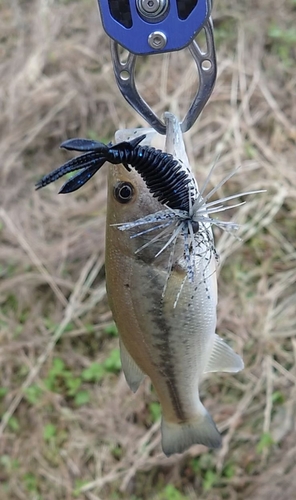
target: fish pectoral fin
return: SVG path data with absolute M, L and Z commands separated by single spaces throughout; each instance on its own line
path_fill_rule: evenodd
M 225 341 L 215 334 L 215 338 L 211 354 L 206 366 L 204 373 L 211 372 L 216 372 L 220 371 L 225 372 L 233 372 L 233 373 L 241 371 L 245 367 L 242 358 L 237 354 L 232 349 Z
M 203 406 L 204 414 L 200 415 L 196 420 L 188 423 L 171 423 L 162 418 L 161 426 L 162 438 L 162 448 L 165 455 L 169 456 L 175 453 L 182 453 L 194 444 L 202 444 L 210 448 L 221 448 L 222 438 L 212 418 Z
M 122 367 L 127 383 L 132 391 L 136 392 L 138 388 L 145 376 L 145 375 L 140 369 L 126 349 L 122 341 L 120 339 L 119 343 L 120 349 L 120 354 Z

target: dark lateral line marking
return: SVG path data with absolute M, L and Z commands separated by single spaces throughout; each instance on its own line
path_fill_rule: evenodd
M 157 339 L 157 346 L 160 350 L 160 358 L 163 364 L 161 367 L 155 365 L 158 370 L 165 378 L 166 384 L 168 389 L 175 414 L 180 421 L 186 421 L 186 416 L 181 406 L 176 381 L 176 376 L 172 362 L 167 361 L 172 359 L 172 355 L 169 342 L 170 330 L 161 314 L 159 299 L 159 294 L 152 293 L 152 299 L 155 305 L 155 309 L 159 311 L 159 316 L 154 316 L 153 321 L 161 335 Z M 155 276 L 153 286 L 156 290 L 162 289 L 162 286 Z

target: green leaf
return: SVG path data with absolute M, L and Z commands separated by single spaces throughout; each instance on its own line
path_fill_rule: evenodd
M 19 468 L 19 462 L 17 459 L 13 459 L 8 455 L 4 455 L 0 456 L 0 463 L 7 471 L 11 472 L 11 470 L 15 470 Z
M 119 460 L 122 458 L 123 452 L 123 448 L 122 450 L 121 446 L 115 446 L 111 451 L 114 457 Z
M 273 439 L 270 433 L 268 432 L 266 432 L 262 434 L 259 442 L 256 447 L 256 449 L 257 453 L 261 454 L 263 451 L 271 447 L 274 443 Z
M 95 329 L 93 324 L 85 324 L 85 328 L 88 333 L 93 333 Z
M 161 500 L 185 500 L 188 498 L 185 496 L 177 489 L 171 484 L 168 484 L 161 493 L 161 497 L 160 495 Z
M 198 473 L 199 475 L 201 470 L 199 458 L 194 458 L 190 461 L 190 465 L 193 471 L 197 476 Z
M 81 406 L 85 404 L 89 403 L 90 399 L 90 395 L 89 391 L 85 390 L 82 390 L 78 392 L 77 393 L 75 396 L 74 401 L 77 406 Z
M 98 382 L 103 378 L 105 374 L 105 370 L 102 364 L 94 362 L 88 368 L 83 371 L 81 375 L 83 380 L 89 382 Z
M 272 23 L 268 29 L 268 33 L 269 37 L 275 39 L 275 40 L 279 40 L 288 45 L 294 45 L 296 42 L 296 29 L 294 28 L 284 29 L 274 23 Z
M 64 332 L 70 332 L 74 330 L 75 328 L 75 327 L 74 323 L 70 322 L 66 325 L 66 326 L 64 330 Z
M 280 391 L 274 391 L 272 395 L 272 402 L 278 404 L 283 404 L 285 402 L 285 398 L 284 394 Z
M 68 377 L 66 378 L 67 394 L 70 396 L 75 396 L 82 383 L 81 379 L 77 377 L 73 377 L 73 378 Z M 70 371 L 70 375 L 72 376 L 72 374 Z
M 52 365 L 48 373 L 47 377 L 44 381 L 45 386 L 50 390 L 54 392 L 59 392 L 61 380 L 65 380 L 65 378 L 72 376 L 71 372 L 70 371 L 66 369 L 64 361 L 60 358 L 54 358 L 52 364 Z
M 48 423 L 50 424 L 46 424 L 43 430 L 43 439 L 47 442 L 48 442 L 53 438 L 56 436 L 57 430 L 56 426 L 54 424 Z
M 109 357 L 104 361 L 103 365 L 106 371 L 114 373 L 118 373 L 121 369 L 120 353 L 119 349 L 113 349 L 109 355 Z
M 5 455 L 0 456 L 0 464 L 7 468 L 11 468 L 10 467 L 11 460 L 9 455 L 5 454 Z
M 2 387 L 0 387 L 0 399 L 4 398 L 8 392 L 8 388 Z
M 17 432 L 20 428 L 19 422 L 18 421 L 16 417 L 12 416 L 11 416 L 8 422 L 8 425 L 11 430 L 15 432 Z
M 236 470 L 234 464 L 230 463 L 226 465 L 225 466 L 223 470 L 223 476 L 224 476 L 230 479 L 231 478 L 235 476 L 235 474 Z
M 111 323 L 104 328 L 104 332 L 108 335 L 112 337 L 117 337 L 118 335 L 118 330 L 114 322 L 112 323 Z
M 160 419 L 161 413 L 161 408 L 159 403 L 157 402 L 152 402 L 151 404 L 150 402 L 149 408 L 150 414 L 153 422 L 155 422 Z
M 75 488 L 73 492 L 73 496 L 76 497 L 80 496 L 81 492 L 80 491 L 83 486 L 87 484 L 90 481 L 81 479 L 76 479 L 75 482 Z
M 54 358 L 53 361 L 52 367 L 50 371 L 53 374 L 58 375 L 63 373 L 65 369 L 65 365 L 64 361 L 60 358 Z
M 30 404 L 34 405 L 38 403 L 43 392 L 41 388 L 39 386 L 35 385 L 31 385 L 30 387 L 26 388 L 24 392 L 25 394 L 25 398 Z
M 203 489 L 206 491 L 208 491 L 213 487 L 217 480 L 217 474 L 212 470 L 208 470 L 205 472 L 205 476 L 203 482 Z
M 37 478 L 31 473 L 26 473 L 23 477 L 24 482 L 27 490 L 31 492 L 36 492 L 37 490 Z

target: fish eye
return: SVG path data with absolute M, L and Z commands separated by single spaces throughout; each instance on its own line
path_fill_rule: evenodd
M 120 182 L 115 185 L 114 190 L 114 196 L 117 201 L 123 204 L 128 203 L 132 198 L 134 194 L 134 188 L 132 184 L 128 182 Z

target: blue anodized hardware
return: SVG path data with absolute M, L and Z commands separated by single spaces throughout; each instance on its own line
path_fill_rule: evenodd
M 103 26 L 107 34 L 122 46 L 132 53 L 139 55 L 168 52 L 179 50 L 189 45 L 189 44 L 204 25 L 211 14 L 212 0 L 98 0 Z

